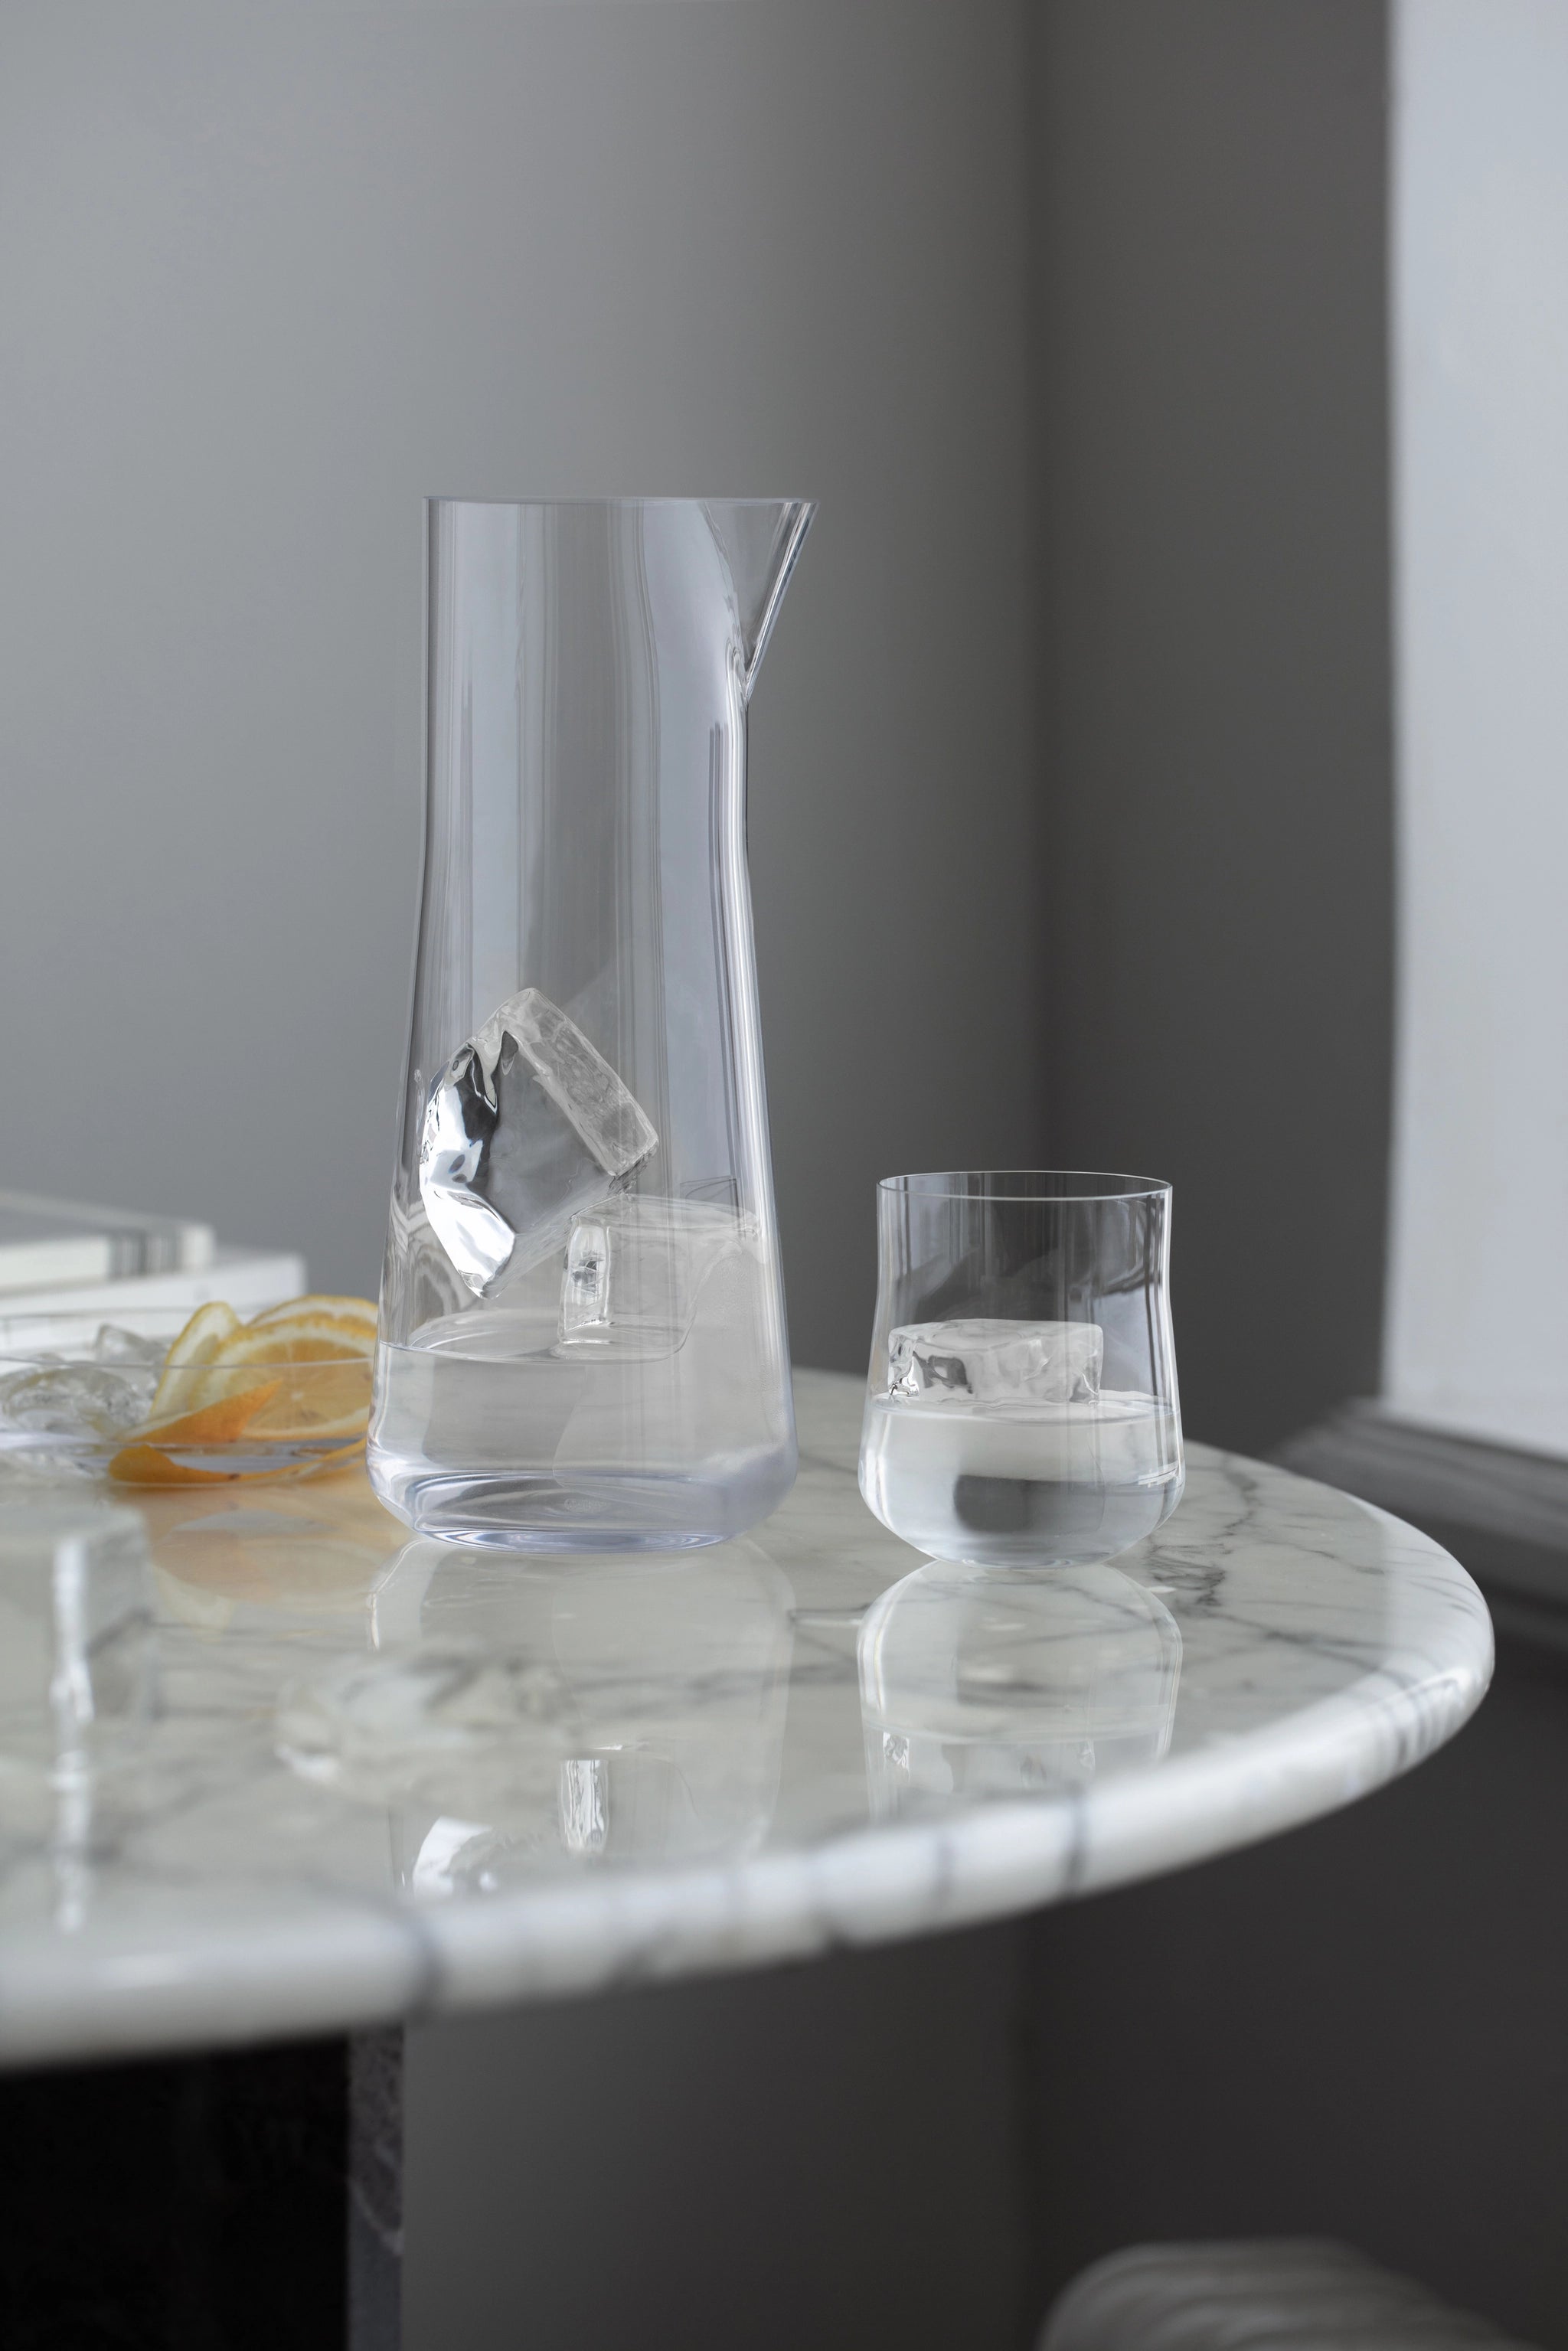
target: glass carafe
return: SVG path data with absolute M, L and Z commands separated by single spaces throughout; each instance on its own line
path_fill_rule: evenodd
M 430 506 L 427 817 L 412 1029 L 384 1270 L 369 1468 L 382 1499 L 423 1533 L 528 1549 L 661 1550 L 727 1539 L 767 1515 L 793 1482 L 796 1455 L 764 1092 L 746 853 L 746 706 L 811 509 L 806 502 L 658 499 L 509 504 L 437 500 Z

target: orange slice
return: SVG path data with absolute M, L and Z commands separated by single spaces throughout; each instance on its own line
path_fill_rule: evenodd
M 379 1317 L 376 1302 L 359 1297 L 314 1293 L 279 1304 L 252 1317 L 247 1328 L 257 1330 L 294 1322 L 302 1316 L 368 1326 L 373 1335 Z
M 277 1394 L 281 1381 L 257 1382 L 239 1393 L 167 1422 L 150 1426 L 145 1432 L 162 1445 L 188 1446 L 232 1442 L 248 1430 L 259 1411 Z
M 337 1302 L 308 1298 L 237 1330 L 221 1343 L 213 1360 L 212 1376 L 265 1370 L 277 1374 L 277 1391 L 247 1426 L 246 1436 L 279 1442 L 356 1437 L 368 1427 L 375 1336 L 374 1322 L 347 1320 L 322 1309 Z
M 195 1484 L 263 1477 L 294 1477 L 340 1465 L 355 1454 L 368 1426 L 378 1311 L 367 1299 L 314 1294 L 285 1302 L 243 1324 L 230 1305 L 216 1301 L 199 1309 L 172 1344 L 148 1417 L 110 1464 L 110 1476 L 127 1483 Z M 260 1447 L 323 1441 L 335 1448 L 314 1462 L 291 1459 L 274 1470 L 194 1468 L 172 1459 L 169 1449 L 228 1446 L 242 1437 Z
M 261 1409 L 246 1434 L 275 1441 L 363 1437 L 368 1427 L 371 1398 L 371 1364 L 368 1355 L 361 1361 L 293 1359 L 279 1367 L 284 1372 L 277 1398 Z
M 215 1368 L 268 1361 L 304 1360 L 289 1352 L 308 1345 L 319 1351 L 316 1360 L 327 1360 L 330 1353 L 369 1360 L 374 1355 L 375 1325 L 316 1311 L 312 1304 L 303 1304 L 286 1318 L 241 1325 L 220 1343 L 210 1361 Z
M 308 1477 L 344 1467 L 361 1451 L 358 1439 L 303 1465 L 291 1461 L 272 1469 L 242 1471 L 198 1468 L 177 1461 L 158 1447 L 143 1441 L 122 1448 L 109 1464 L 109 1476 L 120 1482 L 138 1485 L 211 1485 L 256 1482 Z
M 108 1467 L 108 1477 L 119 1482 L 139 1485 L 180 1484 L 210 1484 L 233 1482 L 235 1473 L 198 1469 L 174 1461 L 170 1456 L 148 1443 L 136 1443 L 122 1448 L 111 1459 Z
M 162 1443 L 188 1447 L 217 1446 L 235 1442 L 260 1409 L 277 1391 L 278 1382 L 255 1384 L 245 1392 L 160 1426 L 157 1432 Z M 121 1448 L 109 1462 L 109 1477 L 128 1483 L 197 1482 L 231 1474 L 196 1469 L 174 1462 L 166 1451 L 143 1441 Z
M 199 1374 L 212 1362 L 219 1347 L 243 1326 L 233 1307 L 222 1301 L 212 1301 L 197 1309 L 171 1345 L 150 1411 L 149 1419 L 158 1421 L 175 1412 L 191 1410 L 213 1400 Z

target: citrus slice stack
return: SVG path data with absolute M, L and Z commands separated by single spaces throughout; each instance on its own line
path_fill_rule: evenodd
M 130 1483 L 191 1483 L 287 1475 L 339 1464 L 357 1451 L 368 1426 L 377 1309 L 367 1300 L 317 1295 L 288 1301 L 242 1323 L 226 1304 L 201 1308 L 171 1347 L 147 1422 L 109 1464 L 110 1477 Z M 279 1464 L 243 1469 L 208 1467 L 174 1458 L 176 1452 L 205 1451 L 242 1442 L 247 1459 L 279 1447 Z M 297 1447 L 323 1447 L 300 1456 Z

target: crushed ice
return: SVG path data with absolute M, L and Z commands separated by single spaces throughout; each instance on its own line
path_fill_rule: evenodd
M 166 1342 L 148 1339 L 110 1323 L 99 1329 L 89 1355 L 73 1358 L 41 1349 L 32 1353 L 26 1366 L 0 1378 L 0 1427 L 38 1435 L 100 1440 L 114 1438 L 146 1419 L 168 1350 Z

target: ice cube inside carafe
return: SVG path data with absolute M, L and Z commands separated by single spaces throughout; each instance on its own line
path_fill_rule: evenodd
M 452 1058 L 431 1091 L 424 1116 L 420 1159 L 420 1189 L 432 1228 L 465 1286 L 478 1296 L 493 1297 L 517 1275 L 565 1247 L 574 1217 L 624 1183 L 658 1146 L 657 1132 L 622 1081 L 573 1021 L 537 988 L 528 988 L 506 1001 Z
M 756 1239 L 755 1225 L 731 1207 L 704 1201 L 621 1196 L 603 1200 L 574 1218 L 569 1238 L 561 1291 L 559 1350 L 583 1357 L 650 1357 L 672 1353 L 682 1346 L 690 1332 L 704 1285 L 718 1265 Z

